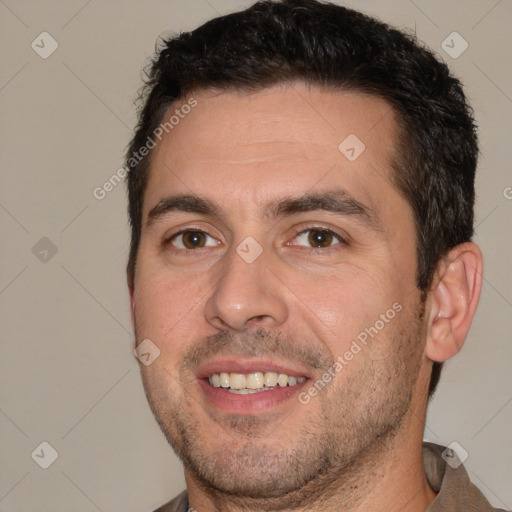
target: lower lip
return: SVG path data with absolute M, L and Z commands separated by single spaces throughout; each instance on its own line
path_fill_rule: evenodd
M 278 387 L 269 390 L 256 393 L 242 394 L 231 393 L 225 388 L 211 386 L 205 379 L 199 379 L 199 385 L 207 400 L 220 409 L 228 413 L 237 414 L 253 414 L 266 411 L 274 408 L 286 401 L 297 395 L 309 379 L 294 386 Z

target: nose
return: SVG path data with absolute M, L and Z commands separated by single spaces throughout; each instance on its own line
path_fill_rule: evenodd
M 288 309 L 282 283 L 276 277 L 268 266 L 269 260 L 266 256 L 264 251 L 256 260 L 248 263 L 234 250 L 224 257 L 226 259 L 215 278 L 215 285 L 205 305 L 204 314 L 207 322 L 217 329 L 243 331 L 257 327 L 276 328 L 285 322 L 288 316 Z

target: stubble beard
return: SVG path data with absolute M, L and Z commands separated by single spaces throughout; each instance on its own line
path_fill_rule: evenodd
M 292 442 L 285 436 L 287 443 L 276 442 L 276 436 L 282 437 L 287 427 L 286 418 L 281 418 L 270 425 L 254 417 L 222 417 L 222 423 L 218 423 L 226 433 L 226 443 L 212 449 L 209 429 L 202 425 L 192 411 L 198 407 L 182 384 L 179 396 L 173 396 L 147 374 L 142 374 L 147 397 L 154 415 L 169 443 L 183 462 L 187 472 L 203 490 L 213 498 L 227 500 L 239 505 L 251 505 L 260 510 L 273 510 L 301 508 L 316 501 L 326 500 L 341 487 L 352 488 L 367 481 L 400 432 L 411 405 L 412 394 L 420 369 L 424 335 L 422 321 L 425 303 L 421 303 L 416 315 L 411 314 L 408 320 L 399 321 L 398 317 L 379 336 L 387 335 L 391 337 L 385 357 L 367 358 L 357 373 L 348 371 L 342 379 L 336 379 L 316 397 L 321 405 L 315 414 L 308 417 L 302 415 L 303 420 Z M 379 343 L 378 336 L 371 342 Z M 305 407 L 297 401 L 296 407 Z

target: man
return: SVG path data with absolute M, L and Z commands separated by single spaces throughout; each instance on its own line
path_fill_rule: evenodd
M 157 421 L 184 465 L 187 490 L 158 511 L 448 511 L 494 511 L 461 466 L 444 462 L 453 454 L 422 441 L 428 400 L 437 385 L 442 363 L 461 350 L 477 306 L 482 283 L 482 255 L 472 239 L 477 140 L 471 111 L 458 80 L 413 38 L 348 8 L 311 0 L 261 1 L 245 11 L 214 19 L 193 31 L 167 40 L 151 66 L 139 123 L 127 156 L 132 243 L 128 271 L 137 354 L 147 354 L 141 366 L 144 388 Z

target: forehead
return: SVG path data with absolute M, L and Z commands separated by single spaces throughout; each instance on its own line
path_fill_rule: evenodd
M 154 150 L 144 207 L 144 215 L 166 194 L 181 193 L 221 197 L 223 202 L 241 208 L 247 208 L 248 203 L 261 206 L 278 195 L 297 195 L 303 192 L 341 186 L 368 203 L 383 203 L 386 193 L 398 194 L 391 185 L 391 180 L 397 125 L 394 112 L 388 103 L 377 97 L 354 92 L 330 91 L 302 84 L 287 84 L 273 87 L 252 93 L 231 92 L 210 90 L 197 92 L 172 106 L 163 118 L 164 122 L 179 110 L 181 115 L 178 123 L 172 125 Z M 181 110 L 179 106 L 188 103 L 196 106 Z

